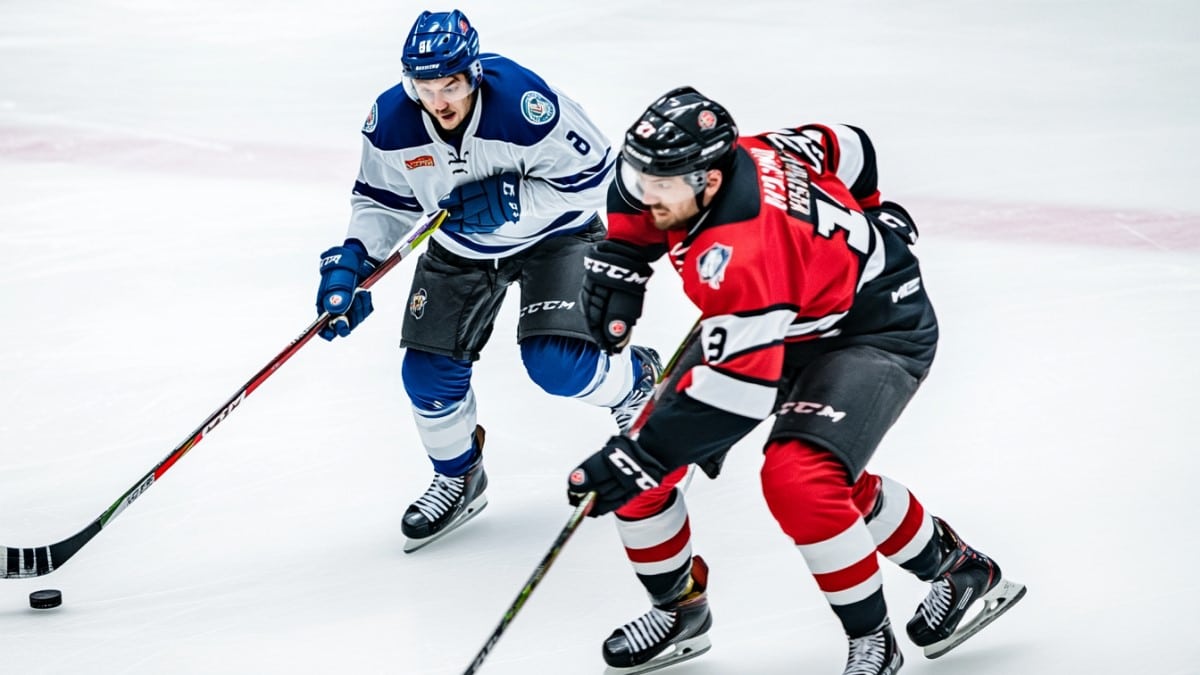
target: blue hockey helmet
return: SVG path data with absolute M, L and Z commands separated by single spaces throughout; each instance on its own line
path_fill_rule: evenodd
M 401 57 L 405 88 L 410 97 L 415 101 L 420 100 L 410 80 L 439 79 L 461 73 L 467 73 L 468 83 L 473 91 L 481 83 L 483 72 L 479 57 L 479 34 L 461 11 L 456 9 L 449 12 L 424 12 L 417 18 L 408 34 Z

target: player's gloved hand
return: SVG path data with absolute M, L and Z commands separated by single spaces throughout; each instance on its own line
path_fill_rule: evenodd
M 568 478 L 568 500 L 572 506 L 578 506 L 589 492 L 596 492 L 596 498 L 587 516 L 596 517 L 617 509 L 645 490 L 657 487 L 667 471 L 659 461 L 644 451 L 635 440 L 619 435 L 609 439 L 605 446 L 573 470 Z
M 455 187 L 448 195 L 440 200 L 438 205 L 449 213 L 441 228 L 467 234 L 493 232 L 507 222 L 517 222 L 520 217 L 520 175 L 515 173 L 504 173 Z
M 374 271 L 376 263 L 368 257 L 365 247 L 356 239 L 348 239 L 344 245 L 331 248 L 321 254 L 320 274 L 321 278 L 316 303 L 318 314 L 328 312 L 332 317 L 331 321 L 318 332 L 321 337 L 329 342 L 338 336 L 346 336 L 373 311 L 370 291 L 354 292 L 359 283 Z
M 884 201 L 877 207 L 864 210 L 865 214 L 876 222 L 881 223 L 904 238 L 909 245 L 915 245 L 919 237 L 919 231 L 915 221 L 905 208 L 897 203 L 889 201 Z
M 653 271 L 635 246 L 613 240 L 606 240 L 594 244 L 585 258 L 585 275 L 580 296 L 590 332 L 601 348 L 610 353 L 620 352 L 629 342 L 631 331 L 642 312 L 646 284 Z

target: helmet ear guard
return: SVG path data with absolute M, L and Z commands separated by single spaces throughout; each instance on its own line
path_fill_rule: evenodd
M 412 100 L 420 100 L 412 80 L 445 78 L 460 73 L 466 73 L 469 85 L 473 91 L 482 83 L 483 71 L 479 56 L 479 38 L 478 33 L 462 12 L 456 9 L 449 12 L 423 12 L 415 21 L 407 36 L 401 57 L 404 89 Z

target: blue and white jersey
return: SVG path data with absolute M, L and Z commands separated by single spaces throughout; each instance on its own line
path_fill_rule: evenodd
M 519 222 L 505 224 L 493 233 L 464 235 L 439 229 L 433 238 L 456 255 L 474 259 L 490 259 L 510 256 L 546 238 L 580 230 L 605 203 L 615 160 L 608 140 L 577 104 L 517 63 L 495 54 L 481 55 L 484 76 L 458 148 L 441 138 L 434 120 L 397 85 L 377 98 L 363 128 L 364 141 L 359 174 L 352 194 L 352 213 L 347 237 L 361 240 L 373 258 L 383 259 L 422 215 L 438 210 L 438 201 L 456 186 L 508 171 L 521 174 Z

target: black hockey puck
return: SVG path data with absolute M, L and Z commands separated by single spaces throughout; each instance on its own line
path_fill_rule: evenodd
M 62 604 L 62 595 L 61 591 L 54 589 L 42 590 L 32 592 L 29 597 L 30 606 L 35 609 L 48 609 L 57 607 Z

